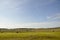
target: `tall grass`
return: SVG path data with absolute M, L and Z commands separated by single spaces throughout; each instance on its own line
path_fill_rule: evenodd
M 60 40 L 60 32 L 31 32 L 19 33 L 11 33 L 7 32 L 9 33 L 0 33 L 0 40 Z

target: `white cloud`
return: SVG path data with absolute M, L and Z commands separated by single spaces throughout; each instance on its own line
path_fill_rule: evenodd
M 56 27 L 60 27 L 60 22 L 43 22 L 41 23 L 27 23 L 15 24 L 0 24 L 0 28 L 49 28 Z
M 59 20 L 60 18 L 60 13 L 58 13 L 51 16 L 48 16 L 47 19 L 50 20 Z

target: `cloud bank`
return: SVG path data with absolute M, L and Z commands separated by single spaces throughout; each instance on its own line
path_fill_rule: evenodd
M 14 24 L 0 24 L 0 27 L 3 28 L 51 28 L 56 27 L 60 27 L 60 22 L 44 22 L 40 23 L 26 23 Z
M 55 20 L 60 20 L 60 13 L 56 13 L 55 15 L 49 16 L 46 18 L 50 21 Z

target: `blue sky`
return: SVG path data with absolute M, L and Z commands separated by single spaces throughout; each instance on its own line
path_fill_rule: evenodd
M 60 26 L 60 0 L 0 0 L 0 28 L 41 28 L 52 27 L 56 27 Z

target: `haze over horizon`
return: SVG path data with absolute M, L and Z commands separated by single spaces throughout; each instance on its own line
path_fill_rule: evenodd
M 56 27 L 60 27 L 60 0 L 0 0 L 0 28 L 47 28 Z

